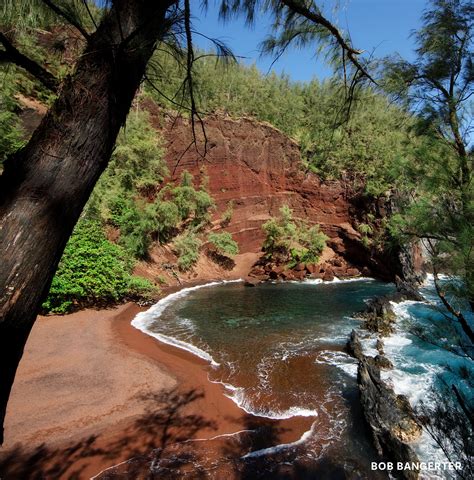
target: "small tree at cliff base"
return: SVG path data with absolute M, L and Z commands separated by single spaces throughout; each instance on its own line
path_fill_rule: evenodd
M 319 225 L 310 226 L 307 222 L 293 218 L 293 212 L 286 204 L 280 208 L 280 215 L 267 221 L 262 227 L 266 235 L 266 237 L 262 248 L 268 258 L 279 263 L 286 263 L 290 269 L 299 263 L 313 264 L 319 262 L 319 257 L 325 247 L 327 239 L 326 235 L 319 231 Z

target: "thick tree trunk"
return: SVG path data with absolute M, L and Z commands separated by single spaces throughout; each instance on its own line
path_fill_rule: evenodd
M 67 241 L 96 182 L 108 163 L 118 132 L 125 119 L 156 43 L 166 31 L 166 12 L 175 1 L 135 0 L 117 0 L 96 31 L 90 38 L 72 76 L 65 81 L 57 100 L 33 135 L 27 146 L 8 162 L 0 179 L 0 249 L 2 256 L 0 267 L 0 420 L 2 424 L 0 443 L 3 443 L 3 423 L 8 399 L 18 364 L 21 358 L 25 343 L 50 284 Z

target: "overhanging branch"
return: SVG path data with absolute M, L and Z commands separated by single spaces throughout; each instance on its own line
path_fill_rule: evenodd
M 291 10 L 308 19 L 316 24 L 320 25 L 328 30 L 342 49 L 346 53 L 349 60 L 363 76 L 367 77 L 372 82 L 377 85 L 377 83 L 371 75 L 367 71 L 357 58 L 357 56 L 364 52 L 357 50 L 347 43 L 336 26 L 334 25 L 322 15 L 309 9 L 301 2 L 297 0 L 281 0 L 281 2 Z
M 49 0 L 40 0 L 55 13 L 64 19 L 70 24 L 77 29 L 86 40 L 89 40 L 90 36 L 89 34 L 75 18 L 65 11 Z
M 0 32 L 0 43 L 4 48 L 6 50 L 0 51 L 0 63 L 3 63 L 7 62 L 12 63 L 25 70 L 37 79 L 47 88 L 53 92 L 58 91 L 59 82 L 57 78 L 50 72 L 33 60 L 20 52 L 8 39 L 4 34 Z

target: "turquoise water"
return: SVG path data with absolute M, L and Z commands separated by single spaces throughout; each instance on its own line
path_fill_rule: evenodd
M 396 393 L 406 395 L 415 409 L 419 409 L 421 414 L 431 416 L 437 402 L 447 403 L 448 398 L 452 398 L 451 385 L 455 385 L 464 396 L 468 403 L 473 404 L 474 392 L 473 382 L 474 376 L 474 353 L 456 320 L 451 317 L 437 297 L 431 276 L 420 291 L 425 298 L 425 302 L 413 302 L 409 301 L 393 305 L 398 320 L 395 333 L 391 336 L 385 339 L 385 352 L 394 365 L 394 369 L 385 373 L 383 377 L 392 384 Z M 422 437 L 414 447 L 420 458 L 426 461 L 447 461 L 446 456 L 425 430 Z M 452 461 L 462 461 L 465 478 L 469 478 L 474 472 L 467 473 L 469 468 L 474 468 L 472 461 L 458 454 L 447 439 L 445 447 Z M 459 304 L 468 322 L 474 326 L 474 315 L 464 305 Z M 453 478 L 448 471 L 431 472 L 431 478 Z M 455 298 L 450 298 L 451 303 L 455 305 Z
M 226 394 L 245 411 L 259 417 L 281 420 L 296 417 L 307 417 L 311 427 L 296 444 L 274 449 L 251 448 L 245 457 L 249 462 L 264 461 L 263 457 L 285 450 L 301 459 L 312 462 L 323 462 L 331 458 L 331 465 L 339 464 L 350 470 L 367 471 L 371 462 L 375 457 L 370 436 L 363 422 L 358 399 L 357 377 L 357 363 L 344 351 L 351 329 L 360 327 L 360 322 L 350 316 L 365 307 L 365 300 L 394 291 L 393 285 L 367 279 L 328 283 L 311 282 L 263 284 L 253 288 L 246 287 L 241 283 L 231 283 L 188 289 L 169 296 L 134 320 L 134 325 L 161 340 L 192 352 L 209 361 L 209 380 L 224 384 Z M 280 462 L 289 462 L 284 455 Z

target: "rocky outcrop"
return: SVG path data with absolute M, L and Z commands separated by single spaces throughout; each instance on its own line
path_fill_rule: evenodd
M 269 280 L 279 280 L 283 281 L 292 280 L 302 280 L 306 278 L 328 281 L 332 281 L 335 277 L 340 278 L 351 278 L 370 274 L 370 270 L 366 267 L 361 270 L 349 263 L 344 258 L 336 257 L 326 260 L 322 260 L 319 264 L 309 263 L 300 263 L 291 268 L 287 267 L 287 262 L 269 261 L 263 256 L 254 266 L 249 273 L 249 276 L 257 278 L 262 281 Z
M 396 318 L 391 303 L 409 300 L 419 301 L 424 299 L 412 284 L 413 279 L 401 280 L 398 276 L 394 279 L 397 286 L 396 292 L 368 301 L 366 309 L 357 315 L 363 320 L 361 332 L 367 331 L 378 336 L 376 340 L 376 347 L 378 354 L 373 357 L 365 355 L 359 335 L 353 330 L 347 345 L 348 352 L 359 361 L 358 370 L 358 383 L 361 402 L 365 418 L 372 431 L 375 445 L 379 453 L 394 462 L 418 462 L 417 457 L 409 443 L 421 437 L 422 428 L 406 396 L 395 394 L 394 389 L 381 379 L 381 370 L 394 368 L 391 362 L 385 355 L 383 337 L 394 333 Z M 392 475 L 405 479 L 418 479 L 418 472 L 413 470 L 394 470 Z
M 421 427 L 406 397 L 402 395 L 396 395 L 393 390 L 381 379 L 378 357 L 372 358 L 364 355 L 360 340 L 356 332 L 352 331 L 351 337 L 347 349 L 359 360 L 358 373 L 358 380 L 361 402 L 366 420 L 372 431 L 375 445 L 379 454 L 395 462 L 418 462 L 418 458 L 409 444 L 421 436 Z M 393 474 L 397 477 L 410 480 L 418 478 L 418 472 L 411 470 L 394 470 Z
M 411 284 L 396 277 L 395 282 L 397 286 L 396 292 L 369 300 L 365 309 L 356 316 L 364 321 L 362 327 L 373 333 L 377 333 L 383 336 L 393 334 L 396 318 L 392 308 L 391 301 L 396 303 L 408 300 L 418 301 L 422 301 L 423 297 L 420 294 Z

